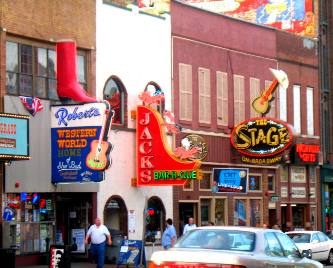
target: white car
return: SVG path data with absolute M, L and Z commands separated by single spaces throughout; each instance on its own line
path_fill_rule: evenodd
M 294 242 L 285 234 L 278 230 L 244 227 L 236 227 L 232 226 L 228 227 L 221 227 L 213 226 L 211 227 L 202 227 L 194 229 L 187 233 L 178 240 L 173 248 L 165 251 L 154 252 L 151 258 L 150 267 L 155 268 L 227 268 L 279 268 L 293 267 L 302 268 L 320 268 L 324 266 L 320 263 L 303 257 Z
M 309 258 L 320 261 L 327 261 L 328 264 L 333 264 L 333 240 L 329 239 L 325 234 L 319 231 L 295 231 L 291 232 L 286 233 L 289 237 L 293 239 L 300 251 L 301 252 L 305 250 L 309 251 Z

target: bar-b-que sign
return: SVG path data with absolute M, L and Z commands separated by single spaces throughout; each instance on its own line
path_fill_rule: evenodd
M 268 165 L 277 163 L 281 161 L 282 157 L 281 153 L 291 145 L 292 141 L 292 132 L 287 124 L 272 118 L 254 118 L 241 123 L 234 128 L 231 137 L 231 142 L 234 148 L 243 155 L 241 161 L 253 164 L 257 164 Z

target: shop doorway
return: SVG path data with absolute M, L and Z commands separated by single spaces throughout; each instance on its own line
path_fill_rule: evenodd
M 277 220 L 277 210 L 275 209 L 269 209 L 269 223 L 268 223 L 270 227 L 278 223 Z
M 128 213 L 126 205 L 123 199 L 119 196 L 113 196 L 108 199 L 108 200 L 105 205 L 104 210 L 104 224 L 110 229 L 119 231 L 125 236 L 129 235 L 128 234 Z
M 303 205 L 299 205 L 292 207 L 292 222 L 294 229 L 304 229 L 305 225 L 305 206 Z
M 154 242 L 156 239 L 158 243 L 161 238 L 161 234 L 165 228 L 166 217 L 166 213 L 164 205 L 162 201 L 159 197 L 154 196 L 150 198 L 149 198 L 147 202 L 147 210 L 145 214 L 146 226 L 146 231 L 145 238 L 146 242 Z
M 183 203 L 179 203 L 179 227 L 180 235 L 183 234 L 183 230 L 185 225 L 188 223 L 188 219 L 191 217 L 193 217 L 196 224 L 198 223 L 197 210 L 198 212 L 198 204 L 196 203 L 186 202 Z

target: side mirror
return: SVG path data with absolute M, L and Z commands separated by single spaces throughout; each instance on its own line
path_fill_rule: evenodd
M 301 254 L 302 257 L 305 258 L 311 259 L 312 257 L 312 252 L 309 250 L 303 250 Z

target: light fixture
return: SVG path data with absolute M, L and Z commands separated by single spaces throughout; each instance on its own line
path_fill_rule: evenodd
M 298 205 L 296 204 L 291 204 L 291 207 L 296 207 Z
M 287 204 L 282 204 L 279 206 L 283 207 L 287 207 Z

